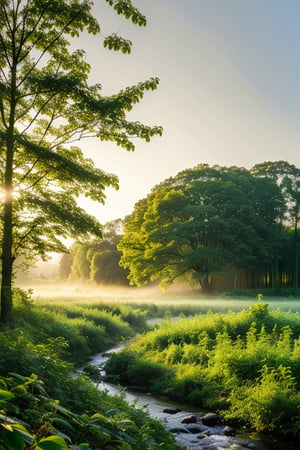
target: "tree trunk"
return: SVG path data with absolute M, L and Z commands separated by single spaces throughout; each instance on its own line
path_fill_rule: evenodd
M 298 234 L 298 212 L 299 208 L 297 203 L 296 209 L 296 213 L 294 231 L 294 259 L 293 288 L 294 286 L 295 293 L 297 296 L 298 283 L 299 259 L 299 255 Z
M 10 183 L 5 182 L 4 193 L 3 233 L 2 250 L 2 268 L 1 291 L 1 322 L 9 322 L 12 318 L 12 275 L 13 259 L 12 250 L 13 240 L 12 231 L 13 227 L 12 220 L 12 193 L 11 180 Z M 12 169 L 10 172 L 10 179 L 11 177 Z
M 2 269 L 1 292 L 1 322 L 6 323 L 12 320 L 12 265 L 11 258 L 9 258 L 9 255 L 4 255 L 3 245 L 2 247 L 2 265 L 3 263 Z
M 210 295 L 214 292 L 213 291 L 210 278 L 208 274 L 207 276 L 200 279 L 199 280 L 200 285 L 204 293 Z
M 12 274 L 14 257 L 13 253 L 13 175 L 14 140 L 14 125 L 15 101 L 11 101 L 10 125 L 6 137 L 6 154 L 5 169 L 3 187 L 3 225 L 2 248 L 2 268 L 1 291 L 1 308 L 0 321 L 6 323 L 12 319 Z

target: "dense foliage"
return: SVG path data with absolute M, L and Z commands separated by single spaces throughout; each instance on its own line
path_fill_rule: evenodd
M 99 284 L 110 285 L 128 285 L 128 281 L 127 277 L 129 272 L 118 264 L 123 253 L 116 248 L 123 235 L 123 223 L 121 219 L 114 220 L 103 225 L 103 235 L 101 239 L 86 241 L 83 243 L 76 242 L 71 245 L 68 253 L 63 254 L 59 263 L 57 277 L 60 281 L 69 280 L 76 280 L 85 281 L 92 280 Z
M 137 338 L 129 347 L 118 354 L 112 356 L 106 365 L 106 371 L 112 378 L 117 376 L 121 383 L 145 386 L 154 391 L 220 411 L 227 420 L 248 425 L 259 431 L 270 431 L 300 435 L 299 405 L 300 399 L 300 315 L 293 313 L 285 313 L 278 310 L 269 312 L 267 303 L 259 302 L 247 309 L 237 313 L 228 312 L 227 314 L 209 313 L 188 318 L 181 317 L 177 322 L 171 321 L 169 316 L 153 330 Z
M 7 450 L 35 449 L 40 450 L 64 450 L 70 448 L 74 450 L 122 449 L 131 450 L 158 449 L 173 450 L 177 448 L 173 437 L 167 433 L 161 424 L 150 418 L 146 411 L 128 405 L 122 397 L 112 396 L 97 389 L 87 377 L 78 374 L 74 377 L 74 368 L 70 361 L 82 362 L 90 355 L 120 340 L 121 336 L 128 337 L 136 330 L 145 327 L 144 314 L 139 310 L 116 304 L 106 308 L 104 304 L 99 305 L 99 309 L 93 305 L 78 305 L 74 310 L 53 303 L 41 308 L 31 302 L 29 297 L 17 290 L 14 328 L 3 327 L 0 331 L 0 448 Z
M 78 40 L 84 32 L 103 38 L 104 47 L 130 54 L 131 42 L 115 34 L 105 37 L 100 33 L 100 25 L 92 14 L 93 0 L 54 0 L 50 1 L 32 0 L 5 0 L 0 2 L 0 115 L 1 167 L 0 174 L 2 186 L 1 205 L 1 321 L 8 322 L 12 315 L 12 296 L 11 292 L 13 265 L 18 256 L 31 259 L 38 255 L 47 258 L 47 252 L 66 250 L 60 238 L 70 236 L 75 238 L 101 235 L 101 225 L 77 204 L 78 196 L 83 195 L 103 204 L 105 198 L 104 189 L 108 186 L 118 187 L 118 177 L 102 171 L 93 164 L 74 143 L 89 137 L 112 141 L 128 150 L 134 150 L 133 138 L 139 138 L 149 141 L 153 135 L 161 134 L 161 128 L 127 120 L 127 114 L 142 98 L 147 90 L 155 90 L 159 79 L 153 78 L 126 88 L 109 97 L 101 95 L 101 84 L 89 85 L 89 75 L 91 68 L 84 50 L 77 48 Z M 106 1 L 116 12 L 138 25 L 144 26 L 147 20 L 132 4 L 130 0 Z
M 185 170 L 155 186 L 150 194 L 136 204 L 133 213 L 125 219 L 124 235 L 118 247 L 122 252 L 121 265 L 131 271 L 129 277 L 131 284 L 142 285 L 151 281 L 160 281 L 162 287 L 168 287 L 175 281 L 191 285 L 199 284 L 206 293 L 215 289 L 242 288 L 269 288 L 292 287 L 297 289 L 299 268 L 298 262 L 299 244 L 298 228 L 300 171 L 296 167 L 283 162 L 278 162 L 257 166 L 249 171 L 243 168 L 200 165 L 192 169 Z

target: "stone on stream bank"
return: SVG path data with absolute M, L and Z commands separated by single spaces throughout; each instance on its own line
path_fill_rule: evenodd
M 214 413 L 206 413 L 202 418 L 202 423 L 205 425 L 210 426 L 214 426 L 219 424 L 222 422 L 221 417 Z
M 181 411 L 179 408 L 166 408 L 162 410 L 164 411 L 162 412 L 169 414 L 175 414 Z
M 184 412 L 176 408 L 165 408 L 163 412 L 173 418 L 166 424 L 166 428 L 175 436 L 177 443 L 191 450 L 237 450 L 256 449 L 256 445 L 252 442 L 233 437 L 238 433 L 238 429 L 223 424 L 221 417 L 214 413 L 200 413 L 184 415 Z
M 192 423 L 196 423 L 197 421 L 197 417 L 195 415 L 191 415 L 186 417 L 180 422 L 183 423 L 189 424 Z
M 224 430 L 223 431 L 224 435 L 229 436 L 234 436 L 236 435 L 238 430 L 236 428 L 228 426 L 225 426 Z

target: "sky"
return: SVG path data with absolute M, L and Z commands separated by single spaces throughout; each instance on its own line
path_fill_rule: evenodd
M 82 198 L 79 203 L 103 224 L 131 213 L 137 201 L 147 196 L 155 185 L 184 169 L 192 168 L 201 163 L 244 167 L 248 169 L 260 162 L 284 160 L 299 167 L 300 161 L 299 145 L 300 141 L 300 26 L 300 2 L 292 0 L 132 0 L 133 4 L 147 17 L 147 27 L 138 27 L 117 14 L 104 0 L 94 0 L 94 14 L 100 24 L 103 36 L 115 32 L 133 42 L 131 56 L 103 49 L 99 37 L 83 35 L 77 43 L 77 47 L 85 49 L 92 68 L 90 76 L 90 84 L 101 83 L 103 95 L 113 94 L 124 88 L 154 76 L 161 80 L 157 91 L 146 93 L 144 98 L 127 117 L 131 120 L 138 120 L 148 125 L 161 125 L 164 129 L 162 137 L 154 137 L 149 144 L 137 139 L 135 152 L 128 152 L 112 143 L 106 143 L 91 139 L 80 143 L 86 156 L 93 159 L 96 166 L 119 177 L 120 190 L 107 189 L 105 206 L 99 205 Z

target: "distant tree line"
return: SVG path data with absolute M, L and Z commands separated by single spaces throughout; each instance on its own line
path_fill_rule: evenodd
M 120 218 L 114 221 L 106 223 L 103 227 L 103 237 L 100 239 L 96 239 L 89 241 L 72 243 L 68 253 L 63 254 L 60 260 L 57 275 L 58 279 L 63 280 L 70 280 L 85 281 L 92 280 L 99 284 L 110 285 L 128 285 L 128 277 L 129 271 L 120 266 L 119 263 L 122 253 L 116 248 L 122 237 L 123 222 Z
M 299 253 L 300 241 L 298 232 L 300 191 L 300 169 L 284 161 L 259 163 L 250 170 L 237 167 L 209 166 L 203 163 L 192 169 L 185 170 L 155 186 L 150 194 L 136 204 L 133 213 L 125 219 L 124 235 L 118 246 L 122 252 L 121 265 L 130 270 L 129 279 L 131 284 L 140 286 L 152 281 L 159 281 L 162 287 L 167 287 L 176 281 L 188 285 L 200 285 L 205 292 L 236 288 L 299 288 Z

